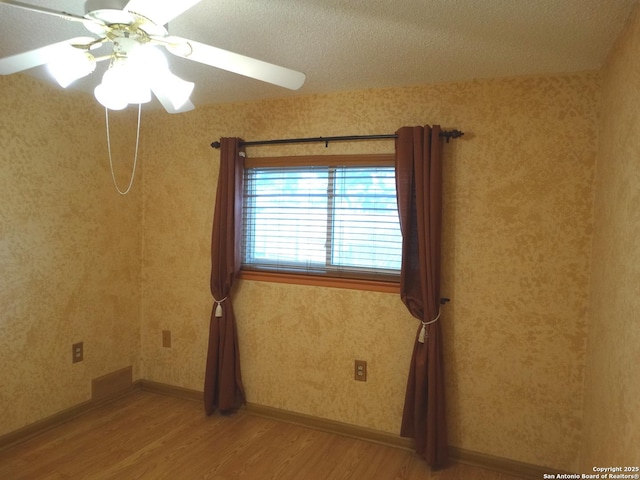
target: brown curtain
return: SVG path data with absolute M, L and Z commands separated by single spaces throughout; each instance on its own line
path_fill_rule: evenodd
M 235 318 L 231 297 L 234 278 L 240 267 L 240 249 L 242 230 L 242 196 L 243 156 L 240 155 L 239 138 L 221 138 L 220 165 L 212 232 L 211 251 L 212 264 L 210 286 L 214 301 L 211 317 L 204 389 L 205 412 L 209 416 L 218 409 L 224 413 L 235 410 L 245 402 L 245 396 L 241 376 L 239 352 Z
M 402 300 L 412 315 L 419 320 L 407 385 L 400 435 L 414 439 L 416 452 L 425 458 L 431 467 L 440 467 L 447 462 L 447 437 L 445 416 L 441 321 L 439 317 L 440 309 L 440 269 L 442 201 L 442 164 L 440 126 L 404 127 L 397 131 L 396 150 L 396 178 L 400 224 L 403 240 L 400 288 Z

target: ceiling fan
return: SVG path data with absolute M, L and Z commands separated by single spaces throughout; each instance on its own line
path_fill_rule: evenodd
M 195 108 L 189 99 L 195 85 L 174 75 L 169 69 L 163 49 L 176 56 L 294 90 L 300 89 L 305 80 L 305 74 L 296 71 L 181 37 L 170 35 L 164 25 L 202 0 L 86 0 L 84 16 L 8 0 L 0 0 L 0 4 L 61 18 L 65 20 L 82 23 L 93 36 L 74 38 L 0 59 L 0 74 L 8 75 L 46 64 L 57 82 L 65 88 L 74 81 L 93 73 L 98 61 L 109 61 L 109 67 L 94 92 L 97 100 L 106 107 L 113 110 L 123 109 L 130 104 L 142 104 L 151 100 L 151 91 L 169 114 L 184 112 Z M 111 44 L 111 53 L 96 57 L 92 52 L 107 44 Z

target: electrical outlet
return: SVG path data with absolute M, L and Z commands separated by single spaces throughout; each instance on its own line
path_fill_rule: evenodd
M 84 361 L 83 360 L 83 342 L 79 342 L 72 345 L 72 363 L 76 363 Z
M 170 348 L 171 346 L 171 331 L 167 330 L 163 330 L 162 333 L 162 343 L 163 347 Z
M 366 381 L 367 379 L 367 362 L 363 360 L 355 360 L 355 380 L 358 381 Z

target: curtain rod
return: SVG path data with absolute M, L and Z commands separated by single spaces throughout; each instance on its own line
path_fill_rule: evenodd
M 328 142 L 339 141 L 374 140 L 381 139 L 396 139 L 398 134 L 381 134 L 379 135 L 360 135 L 344 136 L 322 137 L 287 139 L 281 139 L 257 141 L 246 141 L 240 142 L 240 146 L 248 146 L 267 145 L 280 144 L 303 143 L 321 142 L 325 143 L 325 147 L 328 147 Z M 446 143 L 449 143 L 450 139 L 460 138 L 465 133 L 458 130 L 451 130 L 449 131 L 440 131 L 440 137 L 446 138 Z M 219 141 L 215 141 L 210 145 L 213 148 L 219 149 L 221 145 Z

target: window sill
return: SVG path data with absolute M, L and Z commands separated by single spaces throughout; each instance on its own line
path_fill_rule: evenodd
M 282 273 L 262 272 L 245 270 L 241 270 L 236 278 L 243 280 L 258 281 L 279 283 L 305 285 L 360 290 L 399 294 L 400 287 L 398 282 L 349 279 L 321 276 L 313 276 Z

